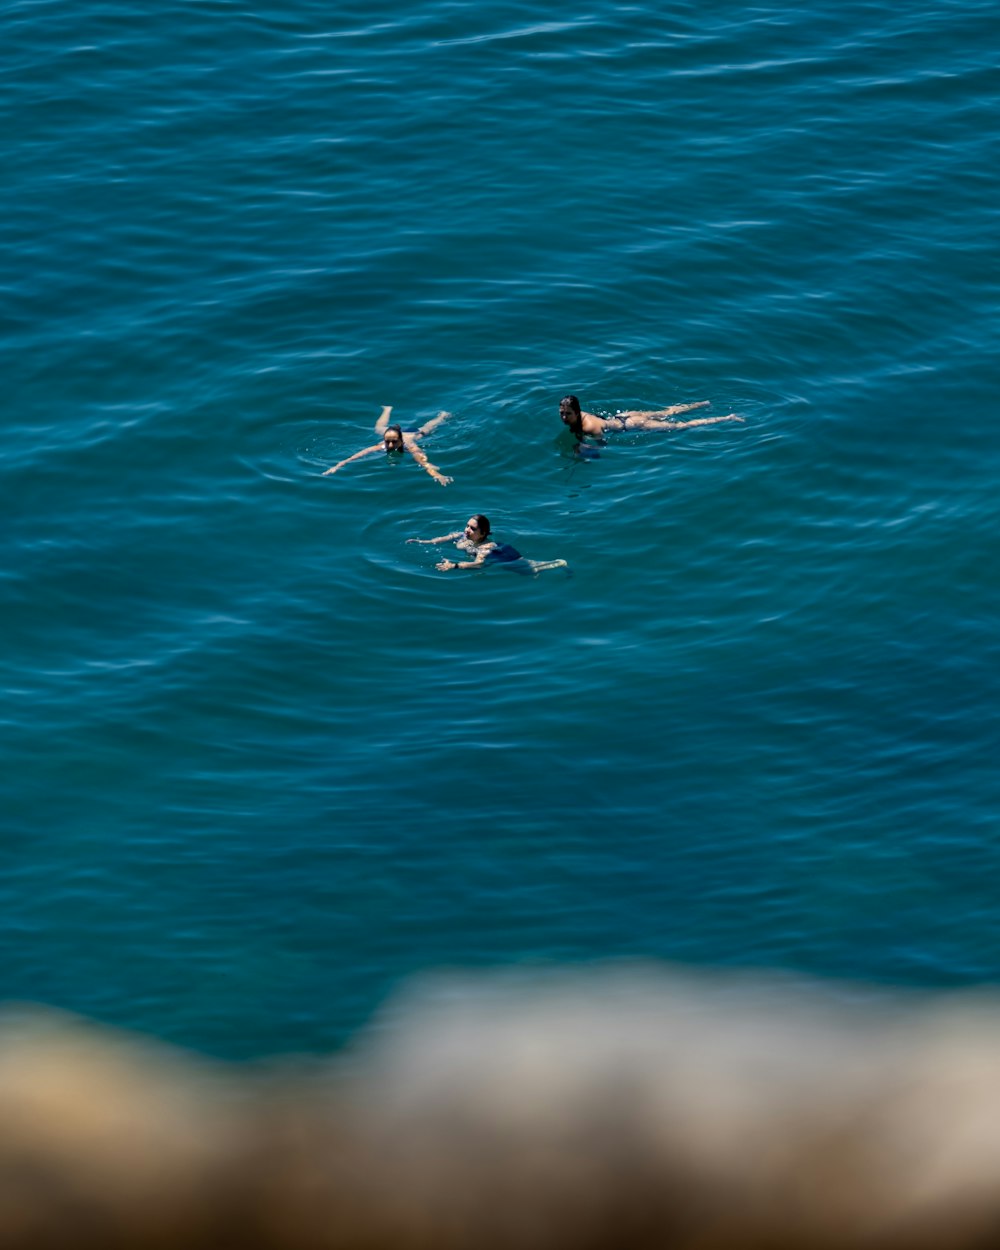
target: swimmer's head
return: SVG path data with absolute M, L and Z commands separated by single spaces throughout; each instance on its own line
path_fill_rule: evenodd
M 559 409 L 561 421 L 575 431 L 582 427 L 582 415 L 579 401 L 575 395 L 568 395 L 560 400 Z
M 473 542 L 481 542 L 486 540 L 490 532 L 490 522 L 484 515 L 478 514 L 469 518 L 464 532 L 466 538 Z
M 383 440 L 386 452 L 401 451 L 404 449 L 404 441 L 400 424 L 393 424 L 386 427 Z

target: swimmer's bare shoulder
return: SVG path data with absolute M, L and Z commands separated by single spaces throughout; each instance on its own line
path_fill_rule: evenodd
M 601 435 L 604 431 L 608 423 L 606 420 L 586 411 L 581 411 L 581 425 L 583 433 L 589 435 Z

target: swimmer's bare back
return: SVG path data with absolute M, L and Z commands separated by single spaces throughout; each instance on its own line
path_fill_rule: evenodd
M 633 429 L 668 430 L 680 430 L 700 426 L 732 421 L 741 422 L 745 419 L 735 414 L 701 418 L 685 421 L 663 420 L 708 405 L 710 401 L 700 401 L 692 403 L 673 405 L 664 409 L 643 411 L 627 410 L 608 418 L 602 418 L 587 412 L 581 413 L 584 434 L 598 434 Z

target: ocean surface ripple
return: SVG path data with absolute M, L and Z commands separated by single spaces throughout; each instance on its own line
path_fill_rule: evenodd
M 423 967 L 641 958 L 766 966 L 899 984 L 968 985 L 999 978 L 1000 923 L 987 888 L 997 871 L 999 445 L 990 415 L 998 317 L 995 14 L 984 0 L 809 7 L 599 2 L 558 21 L 514 0 L 486 9 L 461 0 L 333 11 L 310 0 L 252 8 L 237 0 L 144 9 L 129 2 L 8 4 L 3 75 L 9 166 L 1 220 L 6 402 L 0 465 L 9 518 L 4 559 L 2 941 L 7 993 L 85 1012 L 229 1057 L 330 1046 L 351 1034 L 398 981 Z M 745 420 L 666 434 L 626 431 L 579 453 L 556 415 L 567 391 L 596 413 L 701 400 Z M 486 512 L 499 539 L 568 570 L 442 575 L 433 565 L 452 549 L 406 543 L 459 528 L 471 512 Z M 450 411 L 423 446 L 453 485 L 377 453 L 325 478 L 323 470 L 367 445 L 382 404 L 408 428 Z

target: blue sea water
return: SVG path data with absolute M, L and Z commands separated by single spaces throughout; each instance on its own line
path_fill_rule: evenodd
M 120 0 L 17 0 L 3 4 L 2 109 L 7 144 L 0 224 L 3 542 L 0 883 L 0 994 L 64 1007 L 227 1057 L 332 1047 L 346 1039 L 398 984 L 422 968 L 650 958 L 703 966 L 746 965 L 905 985 L 956 986 L 1000 981 L 1000 732 L 997 379 L 1000 89 L 996 6 L 983 0 L 790 4 L 593 3 L 565 15 L 514 0 L 322 5 L 309 1 L 181 0 L 151 9 Z M 746 420 L 670 434 L 623 432 L 581 457 L 557 418 L 566 391 L 596 413 L 701 400 Z M 474 511 L 530 558 L 568 560 L 568 572 L 439 574 L 442 550 L 405 542 L 458 529 Z M 382 404 L 408 427 L 451 412 L 424 445 L 451 485 L 377 454 L 324 478 L 323 470 L 370 443 Z

